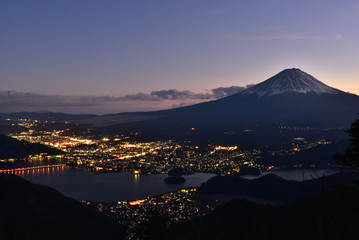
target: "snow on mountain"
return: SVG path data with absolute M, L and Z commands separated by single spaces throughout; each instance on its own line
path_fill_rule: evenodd
M 290 92 L 304 93 L 327 94 L 337 94 L 342 92 L 337 89 L 331 87 L 323 83 L 312 76 L 300 70 L 300 69 L 293 68 L 284 70 L 276 75 L 263 82 L 256 85 L 240 93 L 242 95 L 258 95 L 258 97 L 278 95 L 283 93 Z

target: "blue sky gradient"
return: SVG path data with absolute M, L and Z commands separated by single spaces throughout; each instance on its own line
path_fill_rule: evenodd
M 331 86 L 354 93 L 359 94 L 358 76 L 359 50 L 359 2 L 348 0 L 343 1 L 325 0 L 311 1 L 277 0 L 239 1 L 188 0 L 174 1 L 163 0 L 149 1 L 131 0 L 127 1 L 27 0 L 2 0 L 0 5 L 0 89 L 41 94 L 50 94 L 81 96 L 121 96 L 166 89 L 189 90 L 195 92 L 207 92 L 217 87 L 243 86 L 263 81 L 286 68 L 299 68 Z

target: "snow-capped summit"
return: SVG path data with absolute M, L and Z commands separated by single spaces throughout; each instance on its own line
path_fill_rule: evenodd
M 241 95 L 258 95 L 258 97 L 278 95 L 287 92 L 307 93 L 324 94 L 328 93 L 331 94 L 336 94 L 342 92 L 339 90 L 331 87 L 323 83 L 312 76 L 300 70 L 300 69 L 293 68 L 284 70 L 276 75 L 263 82 L 256 85 L 242 92 L 241 91 Z

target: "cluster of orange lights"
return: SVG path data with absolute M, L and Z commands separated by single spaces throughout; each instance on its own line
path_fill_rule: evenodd
M 50 143 L 50 146 L 57 148 L 63 146 L 74 146 L 82 144 L 91 145 L 96 143 L 96 141 L 85 139 L 69 138 L 68 141 L 57 142 L 55 143 Z
M 9 173 L 21 171 L 29 171 L 34 170 L 48 168 L 63 167 L 66 165 L 64 164 L 58 164 L 54 165 L 45 165 L 30 167 L 21 168 L 9 169 L 4 169 L 0 170 L 0 173 Z
M 229 146 L 225 147 L 221 146 L 217 146 L 216 145 L 215 150 L 227 150 L 228 151 L 235 150 L 239 147 L 235 146 Z
M 268 165 L 267 170 L 272 170 L 276 167 L 272 166 L 269 166 Z
M 140 199 L 142 200 L 137 200 L 129 202 L 130 205 L 140 205 L 140 204 L 145 202 L 147 200 L 145 199 Z

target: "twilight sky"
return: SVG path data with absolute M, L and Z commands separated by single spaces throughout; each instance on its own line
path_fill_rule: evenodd
M 168 108 L 223 97 L 233 92 L 232 86 L 245 86 L 263 81 L 286 68 L 299 68 L 331 86 L 346 91 L 359 94 L 359 2 L 355 0 L 295 0 L 225 0 L 221 1 L 205 0 L 127 0 L 116 1 L 66 0 L 1 0 L 0 5 L 0 111 L 44 110 L 85 113 L 104 113 Z M 217 93 L 221 86 L 222 95 Z

